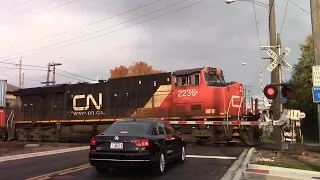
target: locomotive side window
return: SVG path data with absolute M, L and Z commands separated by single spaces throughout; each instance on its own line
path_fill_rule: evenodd
M 197 74 L 195 76 L 194 74 L 195 80 L 194 85 L 200 85 L 200 76 L 201 75 Z
M 175 81 L 175 86 L 181 86 L 196 85 L 200 85 L 200 75 L 198 74 L 195 75 L 181 76 L 176 77 L 174 81 Z
M 198 74 L 194 74 L 196 75 L 190 75 L 189 78 L 189 85 L 199 85 L 200 83 L 200 75 Z
M 181 86 L 187 86 L 188 85 L 188 81 L 186 80 L 188 80 L 188 76 L 182 76 L 181 79 Z

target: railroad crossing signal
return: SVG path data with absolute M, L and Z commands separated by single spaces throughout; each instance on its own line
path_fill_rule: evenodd
M 270 85 L 265 86 L 264 90 L 264 94 L 267 99 L 275 99 L 277 97 L 278 93 L 278 88 L 276 86 L 272 85 L 268 84 Z
M 277 86 L 275 85 L 270 84 L 266 86 L 265 86 L 264 90 L 264 94 L 267 99 L 273 99 L 277 98 L 278 94 L 279 91 Z M 287 98 L 291 98 L 292 94 L 293 94 L 293 90 L 291 86 L 287 84 L 283 84 L 281 90 L 282 98 L 282 102 L 285 103 Z
M 270 49 L 269 48 L 267 52 L 266 52 L 270 57 L 274 59 L 274 61 L 269 65 L 267 69 L 271 72 L 272 71 L 277 67 L 277 65 L 281 64 L 284 65 L 287 70 L 290 70 L 292 66 L 288 63 L 283 60 L 283 58 L 289 54 L 291 50 L 288 48 L 286 48 L 282 54 L 281 54 L 279 58 L 278 55 Z
M 282 97 L 289 98 L 291 98 L 293 93 L 293 91 L 292 87 L 289 86 L 291 85 L 285 84 L 282 86 L 281 93 L 282 91 Z

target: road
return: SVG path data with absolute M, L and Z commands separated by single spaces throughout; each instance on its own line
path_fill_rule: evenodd
M 160 180 L 164 179 L 187 180 L 196 179 L 207 180 L 220 179 L 239 155 L 243 152 L 244 148 L 242 147 L 224 147 L 202 146 L 188 146 L 188 156 L 184 164 L 174 164 L 168 165 L 165 174 L 160 177 L 151 177 L 150 172 L 147 172 L 135 170 L 113 170 L 107 174 L 99 175 L 96 172 L 88 163 L 87 150 L 67 153 L 48 156 L 38 157 L 4 162 L 0 163 L 0 179 L 3 180 L 40 180 L 47 179 L 56 180 L 60 179 L 81 180 L 100 180 L 108 178 L 108 180 L 137 179 L 141 180 L 146 179 L 156 179 Z

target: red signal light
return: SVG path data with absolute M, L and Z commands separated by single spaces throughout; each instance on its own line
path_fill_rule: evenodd
M 274 89 L 270 88 L 267 89 L 267 94 L 270 95 L 274 95 L 275 92 Z
M 275 99 L 277 97 L 278 93 L 278 88 L 276 86 L 272 85 L 267 85 L 264 89 L 264 96 L 265 94 L 266 98 L 271 99 Z
M 282 96 L 288 98 L 290 98 L 292 96 L 293 92 L 293 90 L 289 85 L 285 84 L 286 85 L 283 85 L 281 92 L 282 90 Z

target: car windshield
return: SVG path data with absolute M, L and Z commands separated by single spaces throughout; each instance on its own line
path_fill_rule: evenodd
M 131 122 L 127 122 L 125 123 L 115 123 L 108 127 L 103 133 L 106 134 L 113 134 L 130 135 L 143 135 L 150 134 L 150 128 L 151 124 L 147 123 Z

